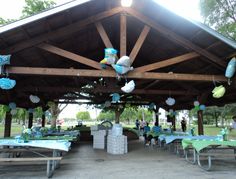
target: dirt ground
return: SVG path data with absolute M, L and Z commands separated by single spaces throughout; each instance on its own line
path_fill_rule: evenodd
M 213 171 L 209 172 L 202 170 L 198 166 L 187 163 L 184 158 L 182 158 L 166 150 L 160 149 L 161 148 L 144 147 L 143 142 L 139 140 L 129 141 L 129 150 L 128 154 L 122 155 L 110 155 L 104 150 L 94 150 L 91 143 L 86 142 L 77 144 L 72 146 L 72 150 L 66 154 L 61 162 L 60 168 L 55 171 L 53 178 L 64 179 L 134 179 L 146 179 L 150 178 L 165 179 L 183 179 L 188 178 L 195 179 L 213 179 L 236 178 L 236 161 L 217 161 L 213 163 Z M 28 178 L 33 179 L 46 178 L 46 164 L 39 164 L 37 165 L 33 165 L 17 166 L 13 165 L 9 166 L 0 166 L 0 179 L 11 179 Z

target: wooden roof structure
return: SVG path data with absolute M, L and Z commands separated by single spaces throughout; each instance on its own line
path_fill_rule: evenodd
M 102 104 L 107 100 L 111 100 L 110 94 L 116 92 L 121 94 L 121 103 L 148 104 L 152 102 L 163 108 L 169 108 L 164 101 L 170 96 L 175 98 L 176 102 L 172 109 L 189 109 L 193 107 L 193 100 L 198 100 L 206 105 L 222 105 L 226 103 L 236 102 L 235 79 L 229 87 L 224 76 L 226 67 L 229 60 L 236 55 L 236 42 L 232 41 L 203 25 L 176 15 L 153 1 L 139 0 L 134 1 L 132 7 L 128 8 L 121 7 L 120 0 L 75 0 L 36 15 L 18 21 L 0 28 L 0 54 L 12 54 L 11 64 L 5 67 L 5 71 L 10 78 L 16 80 L 16 86 L 10 90 L 0 90 L 0 104 L 7 104 L 14 101 L 18 106 L 27 108 L 46 105 L 48 101 L 58 101 L 62 99 L 87 99 L 94 104 Z M 99 63 L 104 57 L 104 51 L 105 47 L 113 47 L 119 51 L 119 56 L 128 55 L 131 59 L 134 70 L 125 75 L 128 81 L 132 79 L 136 82 L 136 89 L 130 94 L 122 94 L 121 88 L 125 83 L 125 78 L 118 82 L 115 71 L 111 68 L 103 70 Z M 226 88 L 226 94 L 221 99 L 214 99 L 210 93 L 215 85 L 223 84 Z M 31 94 L 39 96 L 41 100 L 39 104 L 34 104 L 28 99 Z

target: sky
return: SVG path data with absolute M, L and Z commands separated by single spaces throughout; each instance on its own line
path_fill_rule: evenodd
M 203 21 L 200 15 L 199 6 L 199 0 L 153 0 L 174 12 L 179 15 L 188 18 L 199 21 Z M 25 0 L 0 0 L 0 17 L 4 18 L 5 19 L 16 19 L 20 17 L 21 16 L 21 12 L 24 5 Z M 85 111 L 87 110 L 85 106 L 73 105 L 68 105 L 65 109 L 60 115 L 59 118 L 65 118 L 63 117 L 71 118 L 75 118 L 77 112 L 80 111 Z M 99 113 L 99 111 L 90 109 L 90 114 L 92 118 L 95 118 Z M 72 0 L 54 0 L 58 5 L 71 1 Z

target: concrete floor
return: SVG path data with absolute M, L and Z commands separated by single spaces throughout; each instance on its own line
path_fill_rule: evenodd
M 137 179 L 147 179 L 151 178 L 166 179 L 172 178 L 179 179 L 177 178 L 183 179 L 188 178 L 195 179 L 220 179 L 228 177 L 233 179 L 236 178 L 236 161 L 230 162 L 216 163 L 215 171 L 207 172 L 194 165 L 187 163 L 184 158 L 182 158 L 165 150 L 157 148 L 148 148 L 144 147 L 142 141 L 129 141 L 129 153 L 125 155 L 112 155 L 108 154 L 103 150 L 94 150 L 92 147 L 92 143 L 81 143 L 73 146 L 71 151 L 63 158 L 60 168 L 55 171 L 53 178 L 64 179 L 121 179 L 125 178 L 130 179 L 134 178 Z M 33 179 L 46 178 L 46 164 L 41 165 L 13 166 L 0 166 L 0 179 L 11 179 L 28 178 Z

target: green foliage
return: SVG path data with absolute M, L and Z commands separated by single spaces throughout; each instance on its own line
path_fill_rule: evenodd
M 137 107 L 133 106 L 126 106 L 123 112 L 120 117 L 121 122 L 122 121 L 131 120 L 135 120 L 137 118 L 137 114 L 136 116 L 138 110 Z
M 22 17 L 25 17 L 36 14 L 37 13 L 45 10 L 51 8 L 57 4 L 54 1 L 50 0 L 25 0 L 26 5 L 23 8 L 22 13 Z
M 6 106 L 4 105 L 0 105 L 0 122 L 5 119 Z
M 79 112 L 76 114 L 76 118 L 82 120 L 90 120 L 91 119 L 90 115 L 88 111 L 80 111 L 82 112 Z
M 26 4 L 23 8 L 22 12 L 22 16 L 17 19 L 4 19 L 0 17 L 0 26 L 3 25 L 13 22 L 18 20 L 35 14 L 43 11 L 50 8 L 54 7 L 57 4 L 52 0 L 25 0 L 25 4 Z
M 235 40 L 236 40 L 236 1 L 234 0 L 200 0 L 200 6 L 201 14 L 204 18 L 205 24 L 206 24 L 212 27 L 224 35 Z
M 115 119 L 115 115 L 114 111 L 108 111 L 104 112 L 100 112 L 99 116 L 96 118 L 101 121 L 105 120 L 114 121 Z
M 0 26 L 3 25 L 16 21 L 15 19 L 4 19 L 0 17 Z
M 149 121 L 148 122 L 152 121 L 152 111 L 147 110 L 149 109 L 139 108 L 135 106 L 128 106 L 130 105 L 126 106 L 120 117 L 120 120 L 126 122 L 132 121 L 133 122 L 137 119 L 141 120 L 144 114 L 145 121 Z M 109 108 L 111 109 L 106 109 L 101 112 L 98 117 L 98 120 L 108 120 L 112 121 L 115 120 L 115 113 L 113 108 Z
M 42 118 L 43 112 L 42 107 L 38 107 L 34 109 L 34 118 Z
M 232 116 L 236 115 L 235 113 L 236 109 L 236 103 L 231 103 L 233 104 L 226 104 L 225 106 L 221 107 L 216 106 L 206 107 L 206 109 L 203 113 L 204 117 L 203 116 L 204 122 L 203 120 L 204 124 L 206 124 L 210 125 L 215 124 L 217 128 L 218 124 L 218 120 L 231 120 L 232 118 Z M 192 117 L 197 118 L 197 111 L 193 109 L 191 111 L 190 109 L 189 116 Z
M 21 108 L 17 108 L 17 112 L 15 116 L 15 118 L 22 120 L 25 119 L 28 114 L 27 113 L 26 109 Z

